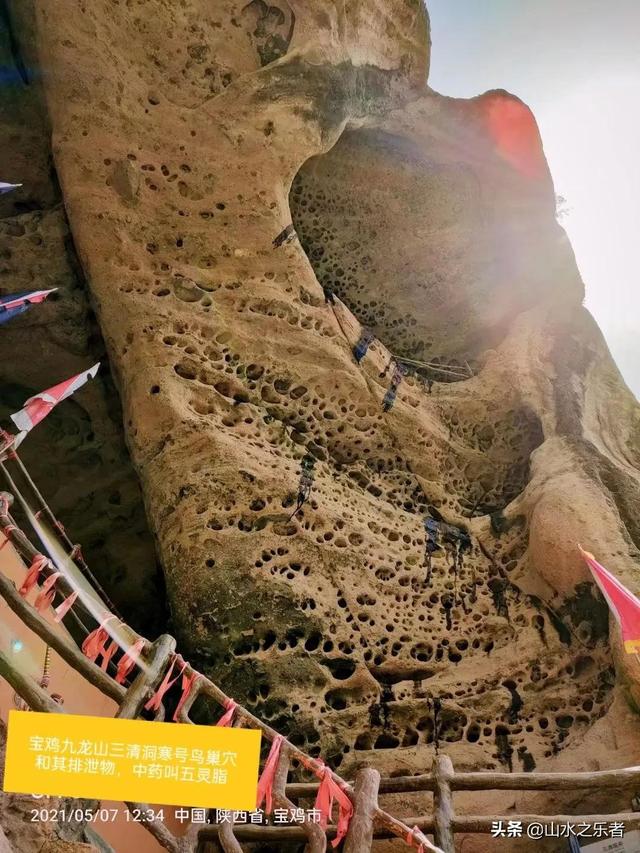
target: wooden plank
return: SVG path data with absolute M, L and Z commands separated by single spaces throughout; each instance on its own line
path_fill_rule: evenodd
M 235 825 L 236 838 L 247 843 L 256 843 L 277 845 L 292 842 L 303 842 L 307 839 L 302 826 L 253 826 L 247 825 Z M 204 842 L 218 838 L 218 827 L 207 827 L 200 830 L 200 840 Z M 396 833 L 384 827 L 374 829 L 374 838 L 393 838 L 398 837 Z M 336 838 L 336 826 L 328 826 L 326 836 L 330 841 Z M 427 824 L 426 831 L 432 828 L 432 821 L 422 821 Z M 425 826 L 419 827 L 424 830 Z
M 435 790 L 435 780 L 431 774 L 386 778 L 380 780 L 379 795 L 402 793 L 413 793 Z M 287 796 L 293 800 L 304 799 L 315 799 L 319 785 L 316 781 L 308 783 L 291 783 L 286 787 Z M 348 785 L 353 785 L 353 781 L 349 781 Z
M 377 812 L 377 803 L 380 775 L 378 771 L 372 768 L 364 768 L 356 775 L 354 802 L 354 812 L 344 846 L 344 853 L 364 853 L 371 850 L 374 833 L 374 823 Z
M 596 790 L 607 789 L 615 789 L 640 785 L 640 766 L 615 770 L 574 773 L 515 773 L 511 774 L 481 773 L 456 773 L 451 784 L 453 790 L 520 790 L 524 791 L 545 790 L 557 790 L 592 789 Z

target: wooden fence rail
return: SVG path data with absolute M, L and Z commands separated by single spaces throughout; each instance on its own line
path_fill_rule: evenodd
M 360 846 L 344 846 L 345 853 L 371 850 L 372 841 L 393 838 L 388 829 L 376 823 L 377 797 L 392 794 L 434 792 L 434 808 L 432 816 L 403 817 L 404 823 L 434 836 L 435 843 L 446 853 L 455 853 L 454 838 L 456 834 L 490 834 L 495 824 L 518 821 L 524 831 L 533 824 L 549 827 L 568 824 L 586 823 L 591 825 L 602 821 L 623 823 L 626 830 L 640 829 L 640 812 L 625 812 L 602 815 L 546 815 L 509 813 L 504 815 L 456 815 L 452 797 L 455 791 L 489 791 L 511 790 L 524 792 L 590 790 L 628 791 L 631 801 L 631 790 L 640 790 L 640 767 L 585 773 L 531 773 L 455 772 L 448 756 L 439 755 L 435 760 L 431 773 L 418 776 L 397 777 L 380 780 L 376 770 L 362 769 L 356 777 L 356 813 L 351 825 L 355 828 L 357 816 L 364 819 L 356 831 L 361 834 Z M 292 844 L 305 841 L 305 832 L 298 826 L 268 826 L 235 824 L 234 833 L 236 840 L 247 844 L 257 843 Z M 220 843 L 220 826 L 208 826 L 200 829 L 198 853 L 208 853 L 211 849 L 227 851 Z M 318 786 L 314 783 L 293 783 L 286 786 L 287 797 L 292 801 L 313 800 Z M 336 837 L 336 826 L 328 826 L 326 836 L 330 840 Z
M 640 790 L 640 767 L 615 770 L 568 773 L 497 773 L 489 771 L 475 772 L 456 772 L 451 783 L 452 791 L 501 790 L 546 791 L 580 789 L 609 789 L 626 788 L 635 786 Z M 432 773 L 414 776 L 399 776 L 380 780 L 379 794 L 434 792 L 436 783 Z M 287 795 L 293 799 L 314 797 L 319 783 L 292 783 L 287 786 Z

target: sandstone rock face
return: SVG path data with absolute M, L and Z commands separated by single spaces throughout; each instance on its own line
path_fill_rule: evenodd
M 71 376 L 104 357 L 104 345 L 88 302 L 88 296 L 52 167 L 49 134 L 40 81 L 43 72 L 36 64 L 32 33 L 35 22 L 26 5 L 21 3 L 9 31 L 6 25 L 0 31 L 0 53 L 4 76 L 0 109 L 0 175 L 23 184 L 22 190 L 0 197 L 0 293 L 59 288 L 48 301 L 2 327 L 0 338 L 1 417 L 3 426 L 10 426 L 9 415 L 21 408 L 26 398 Z M 153 541 L 148 529 L 139 488 L 121 435 L 121 414 L 117 396 L 107 369 L 81 398 L 54 411 L 22 445 L 21 456 L 73 539 L 80 542 L 97 576 L 132 622 L 151 634 L 157 634 L 164 616 L 163 608 L 156 609 L 149 603 L 163 600 Z
M 39 0 L 37 42 L 45 77 L 54 157 L 75 244 L 92 293 L 124 408 L 125 429 L 162 559 L 170 608 L 184 652 L 278 729 L 345 772 L 367 762 L 387 773 L 428 768 L 438 742 L 459 768 L 593 769 L 638 763 L 638 665 L 621 652 L 618 634 L 577 555 L 577 541 L 597 554 L 632 589 L 638 592 L 639 414 L 590 315 L 582 308 L 583 288 L 567 238 L 555 222 L 553 189 L 533 116 L 518 99 L 499 91 L 468 101 L 448 99 L 428 89 L 429 21 L 418 0 L 203 3 Z M 394 409 L 382 410 L 390 355 L 471 365 L 473 375 L 461 382 L 437 381 L 429 394 L 419 373 L 403 380 Z M 455 573 L 447 550 L 436 553 L 428 583 L 423 520 L 429 512 L 468 529 L 473 546 Z M 293 517 L 302 457 L 316 458 L 312 500 Z M 351 354 L 365 323 L 377 341 L 359 366 Z M 577 795 L 568 804 L 591 812 L 612 805 L 611 799 Z M 468 797 L 469 808 L 504 809 L 504 797 Z M 272 241 L 293 221 L 301 238 L 274 249 Z M 483 838 L 469 838 L 464 850 L 486 849 Z M 397 804 L 408 814 L 425 808 L 418 801 Z M 513 797 L 509 804 L 530 808 L 535 798 Z M 325 303 L 323 285 L 340 297 L 334 306 Z M 558 811 L 547 796 L 536 808 Z

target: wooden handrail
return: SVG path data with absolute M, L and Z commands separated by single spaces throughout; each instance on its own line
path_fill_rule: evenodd
M 144 664 L 128 690 L 123 688 L 83 655 L 81 651 L 67 642 L 20 596 L 12 582 L 0 573 L 0 593 L 24 623 L 60 654 L 62 658 L 105 694 L 110 695 L 117 689 L 119 709 L 117 717 L 134 718 L 140 714 L 145 701 L 159 681 L 175 650 L 175 640 L 169 635 L 163 635 L 153 644 L 146 641 L 142 657 Z M 230 699 L 217 685 L 187 664 L 184 673 L 196 676 L 193 688 L 178 717 L 180 722 L 191 723 L 188 713 L 198 695 L 207 694 L 224 706 L 228 706 Z M 291 758 L 296 759 L 309 770 L 318 774 L 328 770 L 336 782 L 353 802 L 355 797 L 354 789 L 320 761 L 308 755 L 283 738 L 283 747 Z M 375 821 L 392 835 L 406 841 L 411 829 L 402 821 L 376 806 Z M 240 725 L 247 724 L 260 730 L 271 743 L 279 734 L 239 704 L 236 708 L 236 722 Z M 10 526 L 9 538 L 24 546 L 23 554 L 31 558 L 34 549 L 14 524 L 7 509 L 1 513 L 5 526 Z M 150 825 L 148 828 L 167 850 L 178 851 L 182 843 L 165 828 L 157 833 Z M 318 833 L 316 827 L 303 827 L 303 835 L 318 847 Z M 421 834 L 418 827 L 416 837 L 426 850 L 443 853 Z M 286 796 L 286 776 L 280 780 Z M 322 832 L 322 842 L 326 845 L 326 835 Z M 187 832 L 194 832 L 193 823 Z M 124 623 L 127 630 L 132 630 Z
M 456 772 L 451 781 L 451 788 L 455 791 L 506 790 L 539 791 L 548 791 L 568 789 L 610 789 L 625 788 L 637 785 L 640 789 L 640 767 L 633 767 L 601 771 L 565 773 L 542 772 L 522 773 L 495 773 L 490 771 Z M 435 780 L 431 773 L 412 776 L 401 776 L 381 779 L 379 790 L 380 795 L 403 793 L 434 792 L 435 788 Z M 293 799 L 315 798 L 319 783 L 310 783 L 290 783 L 287 787 L 287 795 Z
M 126 689 L 118 684 L 89 659 L 74 645 L 66 641 L 58 631 L 54 630 L 44 618 L 27 602 L 20 595 L 11 581 L 0 572 L 0 595 L 23 623 L 59 654 L 61 658 L 103 693 L 119 703 L 123 703 L 126 693 Z
M 456 791 L 486 790 L 557 791 L 578 789 L 613 789 L 635 785 L 640 785 L 640 767 L 604 771 L 567 773 L 524 773 L 502 774 L 489 772 L 455 773 L 451 783 L 452 789 Z
M 640 828 L 640 813 L 631 812 L 608 815 L 522 815 L 514 814 L 490 816 L 456 816 L 452 822 L 452 828 L 455 833 L 482 834 L 490 833 L 495 823 L 502 822 L 505 826 L 511 821 L 521 822 L 524 829 L 533 824 L 548 826 L 563 824 L 615 822 L 624 823 L 627 830 Z M 255 826 L 235 823 L 234 830 L 236 838 L 240 841 L 248 843 L 291 842 L 304 841 L 306 837 L 302 827 L 281 826 Z M 434 819 L 421 816 L 419 817 L 405 817 L 404 821 L 427 833 L 434 832 Z M 201 841 L 215 841 L 218 837 L 219 827 L 210 826 L 200 830 L 199 837 Z M 374 839 L 383 839 L 394 838 L 393 834 L 383 827 L 376 827 L 374 831 Z M 328 826 L 326 835 L 330 840 L 336 837 L 336 826 Z

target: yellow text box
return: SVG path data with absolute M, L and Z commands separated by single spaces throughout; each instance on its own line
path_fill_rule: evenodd
M 252 811 L 256 807 L 261 731 L 62 714 L 37 713 L 11 710 L 9 716 L 4 783 L 4 791 L 15 793 L 32 793 L 79 798 L 145 802 L 159 804 Z

